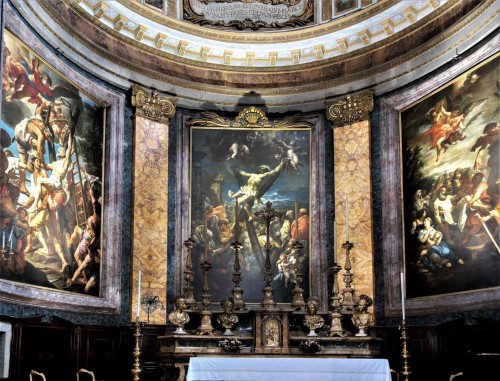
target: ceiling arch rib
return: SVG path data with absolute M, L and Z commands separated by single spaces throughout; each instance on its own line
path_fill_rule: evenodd
M 331 32 L 321 26 L 311 26 L 298 31 L 289 30 L 273 33 L 261 33 L 257 32 L 241 34 L 233 33 L 234 37 L 228 40 L 226 31 L 211 35 L 211 40 L 196 32 L 203 27 L 191 26 L 191 34 L 178 28 L 179 22 L 161 23 L 134 12 L 130 7 L 131 1 L 111 1 L 79 0 L 77 9 L 94 18 L 96 23 L 101 23 L 105 27 L 115 31 L 122 37 L 156 50 L 202 63 L 210 63 L 234 67 L 285 67 L 325 60 L 358 50 L 377 43 L 411 26 L 448 2 L 444 0 L 439 2 L 422 0 L 394 2 L 391 6 L 376 13 L 366 11 L 364 17 L 352 24 L 347 24 L 342 20 L 332 20 L 332 24 L 338 23 L 345 25 L 340 29 L 335 29 Z M 262 35 L 274 34 L 274 37 L 266 36 L 263 42 Z M 293 34 L 293 40 L 284 36 Z M 233 38 L 243 40 L 237 43 Z
M 92 15 L 82 11 L 76 0 L 45 0 L 35 3 L 28 0 L 10 0 L 15 7 L 38 33 L 62 54 L 87 71 L 122 88 L 128 88 L 132 82 L 177 96 L 178 105 L 191 108 L 230 110 L 237 104 L 265 104 L 269 111 L 281 112 L 294 108 L 304 110 L 315 110 L 324 108 L 324 99 L 370 88 L 377 94 L 393 90 L 426 74 L 447 62 L 498 30 L 495 20 L 500 12 L 496 0 L 448 1 L 431 13 L 400 32 L 394 33 L 385 39 L 359 49 L 331 58 L 326 58 L 302 64 L 297 56 L 297 64 L 289 66 L 234 66 L 193 60 L 138 43 L 135 39 L 125 37 L 112 28 L 106 26 Z M 181 51 L 187 47 L 182 43 L 178 46 Z M 301 50 L 294 50 L 293 54 L 300 56 Z M 322 51 L 316 47 L 316 54 L 321 55 Z M 283 37 L 289 33 L 282 32 Z

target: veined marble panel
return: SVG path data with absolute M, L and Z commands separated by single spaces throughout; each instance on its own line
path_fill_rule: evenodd
M 342 248 L 342 244 L 346 241 L 346 198 L 348 203 L 348 217 L 349 241 L 354 244 L 350 257 L 352 268 L 350 272 L 354 274 L 352 286 L 357 296 L 363 293 L 374 297 L 372 214 L 371 182 L 370 175 L 370 121 L 363 121 L 334 129 L 334 156 L 335 212 L 337 227 L 337 263 L 344 268 L 345 261 L 345 252 Z M 344 286 L 341 275 L 339 279 L 340 291 Z
M 133 235 L 133 271 L 132 318 L 136 317 L 138 290 L 138 271 L 141 270 L 141 296 L 158 296 L 165 306 L 165 300 L 167 292 L 167 257 L 168 189 L 168 163 L 166 159 L 168 155 L 168 127 L 164 124 L 141 117 L 136 115 L 134 172 Z M 166 314 L 165 310 L 158 309 L 149 315 L 149 324 L 166 324 Z M 141 309 L 140 320 L 147 321 L 147 313 Z

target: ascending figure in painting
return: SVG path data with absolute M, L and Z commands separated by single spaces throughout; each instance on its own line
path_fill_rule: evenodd
M 423 135 L 430 135 L 432 148 L 436 149 L 437 156 L 436 157 L 436 163 L 440 158 L 442 149 L 447 149 L 442 144 L 450 135 L 454 131 L 461 127 L 463 128 L 463 123 L 464 115 L 458 115 L 458 112 L 449 112 L 444 108 L 444 104 L 442 101 L 440 104 L 428 111 L 428 116 L 432 121 L 432 126 L 427 130 L 423 132 Z
M 464 141 L 466 137 L 464 134 L 467 128 L 474 120 L 480 116 L 483 111 L 480 111 L 470 118 L 466 126 L 464 123 L 465 119 L 472 110 L 484 102 L 486 99 L 480 99 L 471 102 L 464 106 L 460 105 L 451 112 L 445 110 L 445 100 L 442 101 L 428 111 L 427 116 L 432 122 L 432 126 L 427 130 L 423 132 L 423 135 L 430 135 L 432 148 L 436 149 L 436 162 L 438 162 L 442 154 L 447 150 L 450 145 L 456 144 L 460 141 Z
M 6 55 L 5 64 L 6 74 L 3 79 L 3 88 L 9 87 L 9 91 L 13 91 L 4 99 L 8 102 L 13 101 L 11 100 L 28 98 L 28 102 L 34 104 L 39 105 L 45 100 L 52 102 L 58 98 L 63 97 L 78 99 L 79 95 L 75 92 L 62 85 L 52 85 L 52 80 L 48 73 L 40 70 L 41 63 L 37 56 L 31 60 L 31 64 L 28 64 L 29 60 L 23 56 L 18 52 L 22 59 L 18 61 L 11 54 L 9 49 L 5 47 L 4 52 Z M 7 84 L 10 79 L 12 86 Z

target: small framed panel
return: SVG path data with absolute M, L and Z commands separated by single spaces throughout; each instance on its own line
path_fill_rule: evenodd
M 383 193 L 385 207 L 383 212 L 384 256 L 388 283 L 386 287 L 386 311 L 389 315 L 400 313 L 401 297 L 395 290 L 401 290 L 399 272 L 406 272 L 406 306 L 409 313 L 432 313 L 469 310 L 498 304 L 500 295 L 498 208 L 499 174 L 498 152 L 500 131 L 498 102 L 499 56 L 489 44 L 443 74 L 381 102 Z M 394 200 L 403 200 L 399 206 Z
M 0 240 L 0 300 L 52 308 L 112 313 L 118 313 L 120 302 L 120 258 L 121 210 L 118 196 L 121 190 L 123 107 L 124 97 L 86 78 L 63 61 L 25 28 L 7 8 L 6 27 L 3 34 L 1 141 L 2 189 Z

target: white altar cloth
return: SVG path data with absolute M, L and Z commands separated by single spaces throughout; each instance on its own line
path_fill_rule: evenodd
M 391 381 L 390 369 L 388 360 L 384 359 L 325 358 L 259 357 L 191 357 L 189 363 L 186 381 Z

